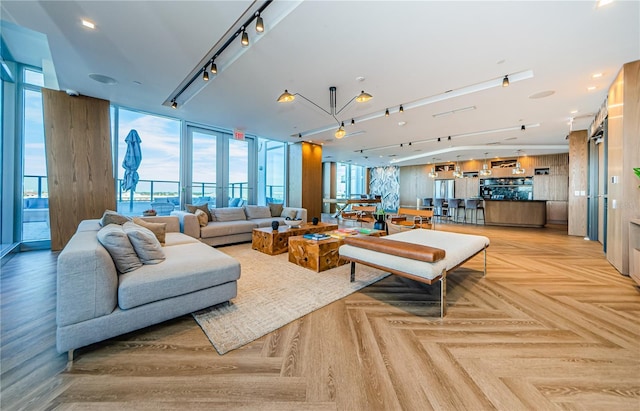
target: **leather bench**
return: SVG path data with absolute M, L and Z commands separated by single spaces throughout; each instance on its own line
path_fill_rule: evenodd
M 484 250 L 484 275 L 486 275 L 486 249 L 490 243 L 488 237 L 432 230 L 428 229 L 415 229 L 390 235 L 383 238 L 369 237 L 347 237 L 339 250 L 340 257 L 351 261 L 351 282 L 355 281 L 355 263 L 363 264 L 430 285 L 437 281 L 441 283 L 441 318 L 446 314 L 446 274 L 460 266 Z

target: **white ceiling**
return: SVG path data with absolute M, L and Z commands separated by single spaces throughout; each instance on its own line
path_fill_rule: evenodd
M 484 157 L 514 157 L 518 148 L 528 155 L 568 152 L 569 119 L 574 117 L 573 130 L 586 129 L 606 97 L 607 89 L 623 64 L 640 58 L 640 1 L 618 1 L 598 9 L 595 1 L 470 2 L 452 1 L 274 1 L 263 14 L 266 31 L 260 36 L 249 26 L 250 47 L 242 49 L 236 40 L 217 61 L 220 73 L 206 84 L 198 78 L 193 89 L 203 88 L 175 111 L 166 105 L 179 85 L 207 61 L 214 46 L 248 8 L 260 6 L 248 1 L 2 1 L 2 19 L 47 35 L 60 90 L 73 89 L 84 95 L 107 99 L 116 104 L 228 129 L 243 129 L 246 133 L 283 141 L 296 142 L 299 134 L 331 125 L 331 130 L 303 138 L 324 144 L 323 155 L 327 161 L 348 161 L 369 166 L 389 164 L 389 160 L 418 155 L 425 156 L 398 165 L 420 164 Z M 339 116 L 348 133 L 362 132 L 339 141 L 332 136 L 337 125 L 329 115 L 300 98 L 293 103 L 279 104 L 275 99 L 286 89 L 301 94 L 329 111 L 329 86 L 336 86 L 338 109 L 363 89 L 375 97 L 367 103 L 351 103 Z M 508 88 L 495 87 L 397 112 L 401 103 L 408 109 L 412 103 L 491 80 L 499 82 L 504 75 L 531 71 L 534 77 L 511 83 Z M 116 85 L 105 85 L 89 78 L 91 72 L 117 79 Z M 472 106 L 476 109 L 439 117 L 433 115 Z M 79 23 L 83 17 L 97 24 L 92 32 Z M 476 132 L 514 128 L 514 130 L 467 136 Z M 377 118 L 350 125 L 350 121 L 371 115 Z M 552 90 L 552 96 L 534 99 L 530 96 Z M 592 79 L 593 73 L 603 73 L 602 78 Z M 389 107 L 390 117 L 381 115 Z

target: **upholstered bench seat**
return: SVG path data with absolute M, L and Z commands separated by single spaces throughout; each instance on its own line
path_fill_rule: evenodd
M 387 236 L 382 239 L 363 237 L 345 239 L 345 244 L 339 248 L 340 257 L 351 261 L 351 282 L 355 277 L 355 266 L 356 262 L 388 271 L 418 281 L 430 284 L 436 281 L 441 281 L 441 316 L 444 316 L 446 309 L 445 297 L 446 293 L 446 273 L 456 268 L 480 252 L 485 251 L 485 274 L 486 272 L 486 249 L 490 243 L 488 237 L 423 229 L 415 229 Z

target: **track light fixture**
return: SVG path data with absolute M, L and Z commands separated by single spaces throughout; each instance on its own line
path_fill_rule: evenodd
M 387 108 L 385 112 L 385 117 L 389 117 L 389 111 Z
M 509 82 L 508 75 L 505 75 L 502 82 L 502 87 L 507 87 L 509 86 Z
M 211 64 L 210 74 L 215 75 L 218 73 L 217 66 L 214 62 L 218 57 L 240 37 L 242 47 L 248 47 L 250 43 L 246 29 L 256 20 L 256 32 L 261 33 L 265 31 L 264 22 L 261 15 L 274 0 L 266 0 L 263 2 L 253 2 L 227 31 L 228 35 L 219 39 L 215 46 L 202 62 L 195 67 L 191 75 L 180 84 L 179 88 L 174 91 L 163 103 L 163 105 L 169 104 L 176 109 L 178 100 L 183 104 L 187 101 L 204 86 L 199 80 L 201 76 L 204 81 L 210 78 L 209 74 L 204 74 L 207 70 L 207 65 Z M 194 83 L 199 85 L 198 90 L 193 93 L 186 93 L 187 97 L 181 98 Z M 236 58 L 240 53 L 238 48 L 231 53 L 235 53 L 236 57 L 230 57 L 231 59 Z M 200 68 L 200 64 L 205 64 L 204 69 Z M 225 62 L 230 59 L 222 58 Z M 209 63 L 203 63 L 207 61 L 207 58 Z
M 264 23 L 262 17 L 261 17 L 259 12 L 256 12 L 256 24 L 255 28 L 257 33 L 260 34 L 264 32 Z
M 350 99 L 343 107 L 338 110 L 336 105 L 337 101 L 337 89 L 334 85 L 329 88 L 330 94 L 330 110 L 328 111 L 316 103 L 299 93 L 291 93 L 286 90 L 278 97 L 277 102 L 281 103 L 285 103 L 294 101 L 297 95 L 323 111 L 327 114 L 333 117 L 335 121 L 339 124 L 339 128 L 335 132 L 335 137 L 339 139 L 344 137 L 347 133 L 344 129 L 344 122 L 339 121 L 337 117 L 349 104 L 355 100 L 357 102 L 364 102 L 369 100 L 373 97 L 371 95 L 363 91 L 358 95 Z M 355 124 L 355 120 L 351 119 L 351 125 Z
M 177 109 L 178 105 L 176 101 L 174 100 L 176 99 L 172 100 L 171 106 L 173 109 Z
M 521 128 L 522 131 L 525 131 L 526 128 L 525 125 L 522 125 Z
M 400 105 L 399 108 L 399 112 L 401 113 L 405 112 L 404 111 L 403 105 Z
M 355 121 L 352 117 L 351 121 L 351 125 L 355 125 Z
M 208 81 L 209 80 L 209 76 L 206 66 L 203 70 L 203 79 L 204 81 Z
M 437 139 L 437 142 L 440 142 L 441 140 L 441 139 L 439 136 Z
M 448 136 L 447 140 L 450 141 L 452 140 L 451 136 Z
M 241 45 L 244 47 L 248 47 L 249 45 L 249 40 L 248 35 L 244 29 L 244 25 L 242 28 Z

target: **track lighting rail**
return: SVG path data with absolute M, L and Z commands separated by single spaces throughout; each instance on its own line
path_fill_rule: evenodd
M 209 65 L 215 64 L 215 60 L 227 49 L 238 36 L 241 36 L 243 43 L 243 47 L 248 46 L 248 37 L 246 33 L 247 28 L 256 20 L 256 31 L 261 34 L 264 30 L 264 26 L 261 15 L 264 11 L 274 0 L 267 0 L 240 25 L 212 55 L 201 69 L 195 72 L 189 80 L 170 98 L 171 106 L 174 109 L 178 107 L 178 100 L 183 93 L 197 80 L 203 77 L 203 73 L 206 72 Z M 233 25 L 237 28 L 238 22 L 242 17 Z M 217 70 L 211 73 L 216 74 Z M 208 78 L 208 73 L 206 77 Z

